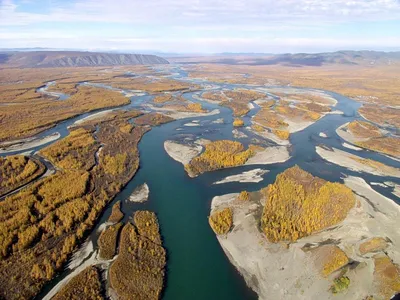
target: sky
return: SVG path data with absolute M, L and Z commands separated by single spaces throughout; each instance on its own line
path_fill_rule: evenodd
M 262 53 L 317 52 L 344 50 L 400 50 L 400 0 L 209 0 L 0 0 L 0 48 L 25 48 L 36 47 L 93 50 L 144 51 L 153 51 L 183 53 L 254 52 Z

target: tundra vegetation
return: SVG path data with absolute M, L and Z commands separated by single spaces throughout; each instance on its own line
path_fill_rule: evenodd
M 374 283 L 378 285 L 379 291 L 379 295 L 381 299 L 389 299 L 395 294 L 400 292 L 400 269 L 398 265 L 394 264 L 390 258 L 385 254 L 377 254 L 373 257 L 374 261 Z
M 220 140 L 209 143 L 205 147 L 205 151 L 201 155 L 196 157 L 191 160 L 189 164 L 185 165 L 185 170 L 192 176 L 196 176 L 205 172 L 210 171 L 216 170 L 224 168 L 233 167 L 243 165 L 248 159 L 254 155 L 254 147 L 250 146 L 246 151 L 244 147 L 240 142 L 227 140 Z
M 45 171 L 45 167 L 39 160 L 19 155 L 15 155 L 17 156 L 0 157 L 0 196 L 4 195 L 28 183 L 42 175 Z
M 64 300 L 71 299 L 76 300 L 83 299 L 100 300 L 104 299 L 102 286 L 101 281 L 101 276 L 99 270 L 93 266 L 88 267 L 70 280 L 52 299 L 57 300 Z
M 111 287 L 116 293 L 120 299 L 160 299 L 164 281 L 166 260 L 166 251 L 162 246 L 157 217 L 153 212 L 145 211 L 136 211 L 133 218 L 134 224 L 128 222 L 122 229 L 119 242 L 119 252 L 118 256 L 111 266 L 109 272 L 109 279 Z
M 389 245 L 385 238 L 379 237 L 374 237 L 360 244 L 359 249 L 361 255 L 366 255 L 364 254 L 382 251 L 386 249 Z
M 262 190 L 262 192 L 266 200 L 261 220 L 261 226 L 266 236 L 271 242 L 286 241 L 295 241 L 300 238 L 341 222 L 355 203 L 355 197 L 351 190 L 342 184 L 328 182 L 312 175 L 295 166 L 278 175 L 275 182 Z
M 56 173 L 38 181 L 0 202 L 0 286 L 0 298 L 10 299 L 31 298 L 38 294 L 45 283 L 52 279 L 63 267 L 69 256 L 92 228 L 104 208 L 134 175 L 139 165 L 139 156 L 137 147 L 140 137 L 151 128 L 137 125 L 127 134 L 118 129 L 132 118 L 130 113 L 120 111 L 106 121 L 93 121 L 73 130 L 71 135 L 42 151 L 42 155 L 55 163 L 59 168 Z M 69 168 L 65 161 L 68 153 L 73 153 L 73 161 L 80 162 Z M 97 161 L 90 160 L 96 155 L 99 144 L 104 145 Z M 166 118 L 154 116 L 160 123 Z M 94 142 L 97 146 L 93 147 Z

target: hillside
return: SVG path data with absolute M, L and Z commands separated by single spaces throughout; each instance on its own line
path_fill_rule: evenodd
M 348 65 L 373 65 L 377 64 L 382 65 L 389 65 L 400 62 L 400 52 L 361 51 L 336 51 L 338 52 L 314 53 L 297 53 L 293 54 L 289 53 L 283 54 L 246 54 L 248 53 L 216 54 L 211 56 L 183 57 L 170 58 L 171 61 L 183 63 L 213 63 L 233 65 L 275 65 L 298 66 L 320 66 L 329 64 Z
M 13 67 L 75 67 L 98 66 L 137 65 L 168 64 L 168 61 L 160 57 L 153 55 L 130 54 L 101 53 L 70 51 L 35 51 L 31 52 L 6 52 L 0 53 L 0 65 L 5 65 Z

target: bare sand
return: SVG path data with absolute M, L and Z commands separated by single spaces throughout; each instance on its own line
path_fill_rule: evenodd
M 228 234 L 217 238 L 228 258 L 242 275 L 250 288 L 257 292 L 260 299 L 342 299 L 346 300 L 363 299 L 367 296 L 377 294 L 379 288 L 374 281 L 374 262 L 371 258 L 372 254 L 361 255 L 359 251 L 359 245 L 366 240 L 373 237 L 383 237 L 391 241 L 385 251 L 395 263 L 400 263 L 400 233 L 398 229 L 400 214 L 399 206 L 389 199 L 373 191 L 363 179 L 355 177 L 347 177 L 344 182 L 361 196 L 356 196 L 358 204 L 349 213 L 346 219 L 337 225 L 304 238 L 290 244 L 269 242 L 259 228 L 259 218 L 263 207 L 259 200 L 243 201 L 236 200 L 238 194 L 231 194 L 215 197 L 212 201 L 211 208 L 212 212 L 227 207 L 231 207 L 233 211 L 233 227 Z M 335 244 L 344 251 L 351 261 L 360 262 L 349 269 L 346 273 L 351 282 L 347 290 L 340 294 L 336 295 L 328 291 L 334 280 L 340 274 L 340 270 L 333 273 L 325 279 L 316 267 L 319 258 L 312 252 L 305 249 L 313 249 L 324 244 Z
M 364 150 L 363 149 L 347 143 L 345 142 L 341 144 L 343 145 L 343 147 L 353 150 L 358 151 Z
M 254 156 L 253 155 L 250 159 L 249 158 L 245 164 L 245 165 L 249 165 L 268 164 L 281 163 L 286 161 L 290 159 L 288 148 L 284 146 L 271 146 L 273 147 L 268 147 L 261 151 L 257 151 Z
M 372 174 L 379 176 L 389 176 L 396 177 L 400 178 L 400 169 L 385 165 L 384 167 L 377 167 L 359 162 L 358 159 L 363 159 L 363 158 L 347 152 L 334 148 L 332 150 L 328 150 L 320 146 L 316 146 L 316 151 L 322 158 L 330 162 L 341 166 L 357 172 L 364 172 Z
M 7 153 L 27 150 L 33 148 L 52 142 L 60 138 L 62 136 L 57 132 L 56 132 L 52 134 L 41 138 L 34 138 L 36 137 L 7 142 L 0 144 L 0 153 Z
M 129 201 L 128 200 L 132 202 L 141 203 L 146 202 L 148 199 L 150 190 L 149 189 L 148 185 L 145 183 L 141 185 L 140 185 L 134 189 L 134 190 L 127 200 L 125 201 Z
M 92 114 L 91 115 L 76 121 L 77 122 L 74 122 L 73 126 L 77 126 L 82 124 L 88 121 L 90 121 L 100 119 L 107 115 L 108 114 L 114 111 L 114 109 L 109 109 L 111 110 L 107 110 Z
M 188 164 L 193 158 L 200 154 L 203 148 L 201 145 L 197 144 L 184 144 L 169 140 L 164 142 L 164 148 L 168 155 L 175 160 L 183 164 L 184 165 Z
M 269 170 L 265 170 L 261 169 L 258 168 L 250 171 L 246 171 L 236 175 L 227 176 L 227 177 L 221 180 L 214 183 L 215 184 L 221 184 L 234 182 L 247 183 L 257 183 L 262 181 L 263 179 L 262 175 L 263 175 L 269 172 Z
M 327 134 L 323 132 L 321 132 L 320 131 L 319 136 L 323 138 L 328 138 Z

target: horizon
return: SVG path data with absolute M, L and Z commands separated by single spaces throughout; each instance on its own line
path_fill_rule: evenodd
M 119 0 L 111 1 L 77 0 L 69 1 L 55 0 L 43 1 L 21 0 L 0 0 L 0 42 L 3 48 L 59 48 L 84 49 L 88 51 L 145 51 L 183 54 L 198 53 L 206 54 L 225 53 L 314 53 L 344 51 L 341 49 L 381 51 L 400 51 L 400 37 L 396 29 L 400 27 L 400 0 L 354 1 L 337 0 L 327 3 L 326 1 L 286 0 L 280 2 L 252 0 L 245 3 L 241 1 L 226 2 L 222 0 L 214 1 L 206 0 L 201 3 L 197 0 L 179 1 L 156 1 L 145 3 L 137 1 Z

